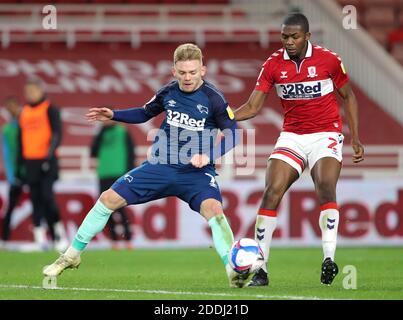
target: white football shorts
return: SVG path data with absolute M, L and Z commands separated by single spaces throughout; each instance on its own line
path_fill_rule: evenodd
M 336 159 L 340 162 L 342 162 L 342 150 L 344 137 L 343 134 L 335 132 L 323 132 L 308 134 L 297 134 L 289 132 L 282 132 L 279 137 L 269 159 L 279 159 L 284 161 L 296 169 L 299 175 L 301 175 L 307 165 L 310 171 L 318 160 L 325 157 L 331 157 Z

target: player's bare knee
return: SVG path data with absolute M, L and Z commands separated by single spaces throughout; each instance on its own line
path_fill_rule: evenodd
M 107 208 L 112 210 L 116 210 L 124 206 L 126 201 L 110 188 L 102 193 L 99 199 Z
M 318 197 L 321 202 L 331 201 L 335 201 L 336 193 L 336 186 L 334 183 L 330 183 L 326 181 L 317 181 L 315 184 Z
M 218 200 L 212 199 L 208 199 L 202 202 L 200 211 L 201 213 L 207 220 L 216 216 L 223 213 L 222 205 L 221 204 Z

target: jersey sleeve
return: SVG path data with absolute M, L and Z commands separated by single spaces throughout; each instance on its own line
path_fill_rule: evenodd
M 48 158 L 54 157 L 57 147 L 60 145 L 62 137 L 62 124 L 59 110 L 56 106 L 52 105 L 50 105 L 48 109 L 48 115 L 49 121 L 52 131 L 52 135 L 49 148 L 48 154 Z
M 147 116 L 151 118 L 156 116 L 165 111 L 163 104 L 164 95 L 166 94 L 166 88 L 163 88 L 157 92 L 143 107 Z
M 334 83 L 337 88 L 340 88 L 344 86 L 349 80 L 347 73 L 340 57 L 332 54 L 331 59 L 327 60 L 329 61 L 329 70 L 330 76 Z
M 261 91 L 265 93 L 268 93 L 273 86 L 274 85 L 274 81 L 271 76 L 271 73 L 269 60 L 267 60 L 263 65 L 259 75 L 256 83 L 255 90 Z
M 222 132 L 224 136 L 223 137 L 218 144 L 215 145 L 210 156 L 210 158 L 214 161 L 235 147 L 239 143 L 240 139 L 239 133 L 237 129 L 237 122 L 233 119 L 235 118 L 231 108 L 230 107 L 224 97 L 217 98 L 213 100 L 215 100 L 215 104 L 213 104 L 214 112 L 214 116 L 217 126 Z
M 232 110 L 228 104 L 228 102 L 222 97 L 218 98 L 216 98 L 212 100 L 214 113 L 214 118 L 218 128 L 221 130 L 234 127 L 235 123 L 237 122 L 233 119 L 235 118 Z

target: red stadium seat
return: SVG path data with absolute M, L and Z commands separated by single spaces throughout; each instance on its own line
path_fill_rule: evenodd
M 233 30 L 232 34 L 235 39 L 247 39 L 252 42 L 259 41 L 260 39 L 260 34 L 258 31 L 254 30 Z
M 161 3 L 164 4 L 194 4 L 194 0 L 161 0 Z
M 19 1 L 23 4 L 49 4 L 46 0 L 22 0 L 24 1 Z
M 76 30 L 74 33 L 76 38 L 79 39 L 88 39 L 92 37 L 94 37 L 94 32 L 93 32 L 89 30 Z
M 103 42 L 104 41 L 108 41 L 113 38 L 114 42 L 130 42 L 131 40 L 131 33 L 127 31 L 123 31 L 116 30 L 112 31 L 105 31 L 101 32 L 100 36 Z
M 119 17 L 139 17 L 139 18 L 143 17 L 145 18 L 156 17 L 160 16 L 158 11 L 138 10 L 129 9 L 124 11 L 109 10 L 105 10 L 104 14 L 105 16 L 106 17 L 110 17 L 114 16 Z
M 55 30 L 38 30 L 31 33 L 34 35 L 35 35 L 39 36 L 56 38 L 57 37 L 61 39 L 64 39 L 64 32 L 62 32 Z
M 387 7 L 393 7 L 397 4 L 396 0 L 361 0 L 361 4 L 365 6 L 367 8 L 374 7 L 374 6 L 378 7 L 382 6 Z
M 401 64 L 403 65 L 403 41 L 401 42 L 395 43 L 392 47 L 391 51 L 391 55 Z
M 388 45 L 390 49 L 394 44 L 394 43 L 399 42 L 403 42 L 403 28 L 399 29 L 396 29 L 390 32 L 388 36 Z
M 157 4 L 162 2 L 159 0 L 123 0 L 125 3 L 130 4 Z
M 376 26 L 393 26 L 395 22 L 395 12 L 393 8 L 391 7 L 369 7 L 365 12 L 365 16 L 364 21 L 366 26 L 369 28 Z
M 22 30 L 11 30 L 9 34 L 11 41 L 16 40 L 28 39 L 31 35 L 32 33 L 28 31 Z
M 30 17 L 32 14 L 31 10 L 22 11 L 18 10 L 11 10 L 7 9 L 7 11 L 4 10 L 0 11 L 0 17 L 10 17 L 10 16 L 18 18 L 22 18 L 23 16 Z
M 226 38 L 229 37 L 229 34 L 224 31 L 220 30 L 208 30 L 204 32 L 204 36 L 206 41 L 215 41 L 213 42 L 220 41 L 225 41 Z
M 223 35 L 228 34 L 224 31 L 220 30 L 208 30 L 203 33 L 207 36 L 225 36 Z
M 130 36 L 130 32 L 126 31 L 113 30 L 115 31 L 109 30 L 111 31 L 102 31 L 101 34 L 103 36 L 116 36 L 120 37 L 125 36 L 129 37 Z
M 337 1 L 341 6 L 352 5 L 356 7 L 361 6 L 363 1 L 361 0 L 339 0 Z
M 403 5 L 402 3 L 402 8 L 399 13 L 398 15 L 398 19 L 397 20 L 398 26 L 402 27 L 403 29 Z
M 173 10 L 168 12 L 168 15 L 172 17 L 185 17 L 198 18 L 203 19 L 211 17 L 221 17 L 223 16 L 223 12 L 221 11 L 200 11 L 196 12 L 178 11 Z
M 93 11 L 94 12 L 78 11 L 64 10 L 60 8 L 57 10 L 57 14 L 58 16 L 69 17 L 78 17 L 82 18 L 89 17 L 95 17 L 97 12 Z
M 108 0 L 91 0 L 88 2 L 96 4 L 124 4 L 125 1 L 121 0 L 114 1 Z
M 177 39 L 181 41 L 184 40 L 188 41 L 191 40 L 195 39 L 195 35 L 194 32 L 190 31 L 174 30 L 168 32 L 168 37 L 172 39 Z
M 91 2 L 88 0 L 82 0 L 84 1 L 78 0 L 55 0 L 53 1 L 52 2 L 52 3 L 69 4 L 86 4 Z
M 371 27 L 373 28 L 368 28 L 368 31 L 372 37 L 376 40 L 383 46 L 386 48 L 387 48 L 388 42 L 388 36 L 390 33 L 394 28 L 392 27 Z
M 228 0 L 195 0 L 195 3 L 200 4 L 229 4 L 230 1 Z
M 160 34 L 158 31 L 152 30 L 142 30 L 139 32 L 140 38 L 143 41 L 158 41 L 160 36 Z
M 245 11 L 241 10 L 234 10 L 232 11 L 231 12 L 231 16 L 235 18 L 238 18 L 242 17 L 243 18 L 247 16 L 247 13 Z

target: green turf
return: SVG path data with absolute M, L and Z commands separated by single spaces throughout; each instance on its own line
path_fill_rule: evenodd
M 403 248 L 338 248 L 337 259 L 340 271 L 332 286 L 324 286 L 319 283 L 321 254 L 321 248 L 302 248 L 292 249 L 274 248 L 271 253 L 270 274 L 270 287 L 233 289 L 228 287 L 225 271 L 214 249 L 158 250 L 108 251 L 87 251 L 82 256 L 82 264 L 78 270 L 67 270 L 59 277 L 57 285 L 62 288 L 87 288 L 92 290 L 46 290 L 41 288 L 42 282 L 41 270 L 43 266 L 54 260 L 57 256 L 56 252 L 38 253 L 21 253 L 0 251 L 0 299 L 148 299 L 152 300 L 179 299 L 193 300 L 198 299 L 220 300 L 225 299 L 359 299 L 403 299 Z M 342 272 L 345 265 L 353 265 L 357 271 L 357 289 L 344 289 L 342 280 L 348 275 Z M 14 285 L 28 286 L 15 288 Z

